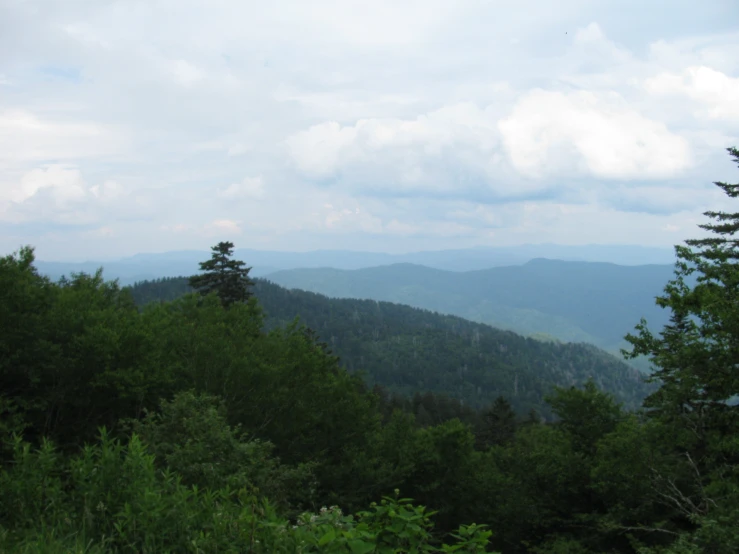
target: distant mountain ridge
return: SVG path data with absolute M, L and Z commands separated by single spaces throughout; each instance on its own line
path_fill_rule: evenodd
M 252 275 L 256 277 L 282 270 L 309 268 L 359 269 L 403 263 L 409 263 L 449 271 L 472 271 L 504 266 L 519 265 L 540 257 L 577 261 L 613 262 L 622 265 L 637 265 L 649 263 L 673 264 L 675 255 L 671 249 L 635 246 L 593 245 L 572 246 L 548 244 L 514 246 L 416 252 L 404 254 L 395 254 L 338 250 L 320 250 L 309 252 L 285 252 L 248 249 L 235 249 L 235 256 L 253 267 Z M 107 279 L 119 278 L 123 285 L 142 280 L 193 274 L 198 271 L 198 263 L 210 257 L 208 251 L 187 250 L 152 254 L 144 253 L 109 261 L 61 262 L 37 261 L 38 270 L 54 278 L 73 272 L 93 272 L 102 265 Z
M 356 270 L 309 268 L 275 272 L 264 278 L 285 287 L 310 291 L 336 298 L 359 298 L 393 302 L 453 315 L 527 335 L 543 335 L 566 341 L 587 342 L 613 352 L 623 345 L 623 339 L 644 316 L 655 329 L 660 329 L 669 320 L 669 312 L 656 307 L 655 300 L 673 274 L 673 265 L 656 265 L 626 266 L 602 262 L 577 262 L 537 258 L 520 265 L 465 272 L 452 272 L 411 264 L 400 264 Z

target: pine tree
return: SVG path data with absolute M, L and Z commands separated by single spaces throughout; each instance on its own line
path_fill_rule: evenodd
M 245 262 L 231 259 L 234 245 L 230 242 L 221 242 L 210 249 L 213 251 L 211 259 L 199 264 L 202 274 L 190 277 L 189 285 L 203 296 L 216 292 L 225 308 L 237 302 L 245 302 L 253 295 L 249 288 L 255 284 L 248 276 L 251 267 L 245 267 Z
M 712 233 L 712 237 L 686 241 L 686 246 L 676 246 L 677 260 L 674 279 L 670 281 L 656 301 L 660 307 L 672 309 L 671 321 L 658 337 L 651 333 L 644 318 L 636 328 L 638 334 L 625 337 L 633 346 L 632 351 L 623 351 L 628 358 L 647 354 L 656 369 L 649 379 L 660 384 L 660 388 L 646 400 L 645 405 L 668 419 L 690 421 L 695 434 L 705 437 L 711 428 L 723 434 L 728 432 L 727 423 L 739 415 L 730 400 L 739 394 L 739 239 L 734 237 L 739 229 L 739 214 L 709 211 L 703 214 L 715 221 L 698 226 Z M 739 184 L 715 183 L 730 198 L 739 198 Z M 739 164 L 739 149 L 728 148 L 729 155 Z

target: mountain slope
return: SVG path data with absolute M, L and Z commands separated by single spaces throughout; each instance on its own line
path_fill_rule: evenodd
M 644 317 L 657 328 L 667 322 L 669 314 L 655 305 L 654 299 L 672 275 L 673 265 L 622 266 L 606 263 L 536 259 L 519 266 L 500 267 L 470 272 L 450 272 L 409 264 L 398 264 L 352 271 L 329 269 L 302 269 L 276 272 L 268 275 L 267 279 L 283 286 L 316 292 L 332 297 L 361 298 L 395 302 L 454 315 L 529 335 L 544 334 L 561 340 L 589 342 L 605 349 L 616 350 L 622 345 L 623 337 Z
M 308 292 L 286 289 L 258 278 L 254 290 L 268 317 L 266 326 L 284 325 L 298 316 L 338 355 L 346 369 L 363 371 L 369 384 L 380 384 L 397 393 L 408 394 L 423 391 L 447 394 L 477 408 L 487 406 L 499 395 L 506 396 L 520 413 L 533 408 L 544 414 L 550 413 L 543 399 L 553 385 L 581 385 L 590 377 L 602 388 L 614 394 L 629 407 L 636 407 L 647 392 L 638 372 L 614 357 L 589 345 L 545 343 L 456 317 L 442 315 L 401 305 L 370 300 L 334 299 Z M 185 278 L 140 283 L 130 288 L 138 305 L 157 300 L 172 300 L 190 291 Z

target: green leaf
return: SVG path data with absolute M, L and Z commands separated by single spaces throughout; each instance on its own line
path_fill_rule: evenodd
M 319 539 L 318 544 L 320 546 L 324 546 L 329 543 L 335 540 L 336 538 L 336 533 L 335 529 L 332 528 L 327 532 Z
M 352 553 L 355 554 L 366 554 L 374 551 L 376 546 L 372 543 L 357 539 L 349 541 L 348 543 Z

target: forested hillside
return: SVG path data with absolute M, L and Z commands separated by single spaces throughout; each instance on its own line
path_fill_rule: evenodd
M 336 299 L 298 290 L 289 290 L 258 278 L 255 282 L 254 293 L 265 310 L 267 328 L 287 325 L 297 316 L 321 338 L 340 359 L 343 366 L 352 371 L 362 371 L 369 385 L 378 384 L 399 395 L 410 396 L 417 392 L 441 393 L 462 400 L 467 405 L 477 409 L 489 406 L 499 395 L 507 398 L 518 412 L 523 414 L 532 409 L 547 417 L 552 413 L 544 399 L 553 386 L 581 386 L 591 378 L 602 390 L 610 392 L 628 408 L 638 407 L 649 389 L 638 372 L 615 357 L 586 344 L 562 344 L 539 341 L 462 319 L 391 303 L 366 300 Z M 191 291 L 186 278 L 140 282 L 130 289 L 138 305 L 159 300 L 173 300 Z
M 623 266 L 604 263 L 535 259 L 521 265 L 466 272 L 451 272 L 410 264 L 401 264 L 350 271 L 325 268 L 319 269 L 297 269 L 269 274 L 265 278 L 285 287 L 306 290 L 338 298 L 360 298 L 394 302 L 453 315 L 528 335 L 547 335 L 563 341 L 587 342 L 613 352 L 624 346 L 624 329 L 630 328 L 644 316 L 658 326 L 668 322 L 669 314 L 655 305 L 655 298 L 672 273 L 672 265 Z

